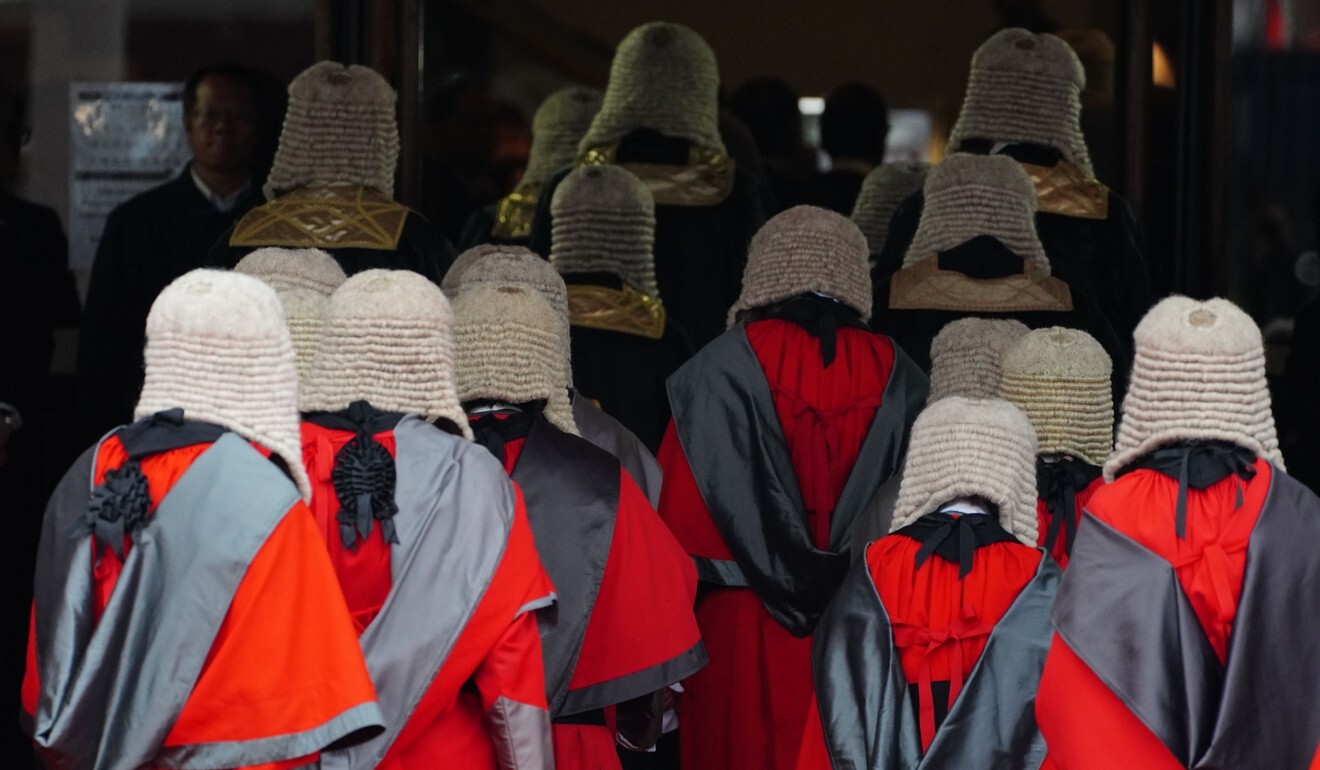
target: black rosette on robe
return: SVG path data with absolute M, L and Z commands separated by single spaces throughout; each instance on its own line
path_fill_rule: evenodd
M 125 554 L 125 537 L 134 535 L 148 523 L 151 502 L 148 481 L 137 460 L 129 460 L 118 468 L 107 472 L 102 483 L 93 489 L 86 516 L 88 529 L 99 544 L 110 547 L 121 561 Z
M 387 449 L 370 435 L 360 432 L 341 448 L 336 456 L 331 478 L 340 506 L 337 516 L 343 545 L 351 550 L 369 537 L 374 521 L 379 521 L 383 538 L 389 544 L 399 544 L 393 518 L 399 509 L 395 501 L 396 471 L 394 460 Z

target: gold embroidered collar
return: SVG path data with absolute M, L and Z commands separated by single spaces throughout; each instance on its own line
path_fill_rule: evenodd
M 735 163 L 729 156 L 720 150 L 690 146 L 687 163 L 681 166 L 651 163 L 616 163 L 617 144 L 588 149 L 579 156 L 578 165 L 618 165 L 630 171 L 650 186 L 656 205 L 705 206 L 715 205 L 726 199 L 733 189 Z
M 567 288 L 570 323 L 575 326 L 606 330 L 659 340 L 663 337 L 667 312 L 659 301 L 638 291 L 625 283 L 620 289 L 584 284 L 569 284 Z
M 490 235 L 495 239 L 504 240 L 526 239 L 530 236 L 532 222 L 542 185 L 539 181 L 520 186 L 511 193 L 500 200 L 496 207 L 495 218 Z
M 1052 167 L 1042 166 L 1026 163 L 1021 164 L 1031 178 L 1037 190 L 1038 211 L 1077 218 L 1096 219 L 1107 219 L 1109 190 L 1104 184 L 1089 176 L 1077 166 L 1066 161 L 1061 161 Z
M 369 188 L 355 185 L 324 185 L 298 188 L 248 212 L 235 227 L 229 242 L 232 247 L 278 246 L 293 247 L 396 249 L 409 212 L 408 208 Z
M 955 271 L 940 270 L 937 255 L 932 255 L 906 267 L 892 275 L 888 305 L 892 309 L 928 309 L 967 312 L 985 312 L 1070 311 L 1073 306 L 1070 287 L 1061 280 L 1045 273 L 1037 266 L 1027 264 L 1024 273 L 989 279 L 974 279 Z

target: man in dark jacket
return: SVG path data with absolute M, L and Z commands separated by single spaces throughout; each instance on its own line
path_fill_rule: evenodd
M 183 93 L 185 129 L 194 156 L 187 168 L 174 179 L 126 201 L 110 213 L 95 255 L 85 308 L 86 320 L 78 352 L 78 421 L 90 442 L 112 427 L 128 422 L 142 382 L 142 353 L 146 315 L 157 294 L 175 278 L 201 265 L 212 243 L 244 213 L 260 202 L 260 181 L 253 176 L 261 153 L 262 93 L 258 74 L 239 67 L 224 65 L 199 69 L 186 82 Z

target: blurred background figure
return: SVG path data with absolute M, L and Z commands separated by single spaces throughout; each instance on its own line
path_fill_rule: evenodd
M 500 122 L 499 108 L 486 82 L 466 75 L 455 75 L 431 97 L 426 109 L 426 176 L 421 209 L 429 221 L 452 242 L 459 242 L 466 222 L 479 209 L 494 202 L 512 189 L 507 178 L 503 179 L 492 173 L 491 166 L 497 144 L 496 129 Z
M 769 190 L 770 205 L 766 209 L 767 216 L 807 202 L 806 187 L 817 173 L 815 152 L 805 143 L 798 95 L 786 81 L 777 77 L 761 77 L 748 80 L 732 93 L 727 102 L 727 108 L 747 127 L 754 138 L 761 157 Z
M 347 275 L 373 268 L 413 270 L 438 285 L 453 259 L 451 245 L 418 213 L 393 199 L 400 144 L 395 111 L 396 93 L 380 74 L 367 67 L 323 61 L 301 72 L 289 86 L 290 101 L 272 169 L 263 190 L 270 201 L 248 212 L 212 246 L 206 262 L 213 267 L 232 268 L 250 251 L 259 247 L 320 248 L 333 255 Z
M 821 119 L 821 147 L 830 156 L 830 170 L 814 179 L 812 195 L 812 204 L 847 215 L 851 213 L 865 177 L 883 161 L 889 125 L 887 107 L 883 97 L 874 89 L 862 83 L 851 83 L 836 89 L 827 97 Z
M 36 551 L 45 500 L 54 485 L 60 459 L 55 449 L 55 422 L 68 407 L 52 389 L 51 365 L 57 327 L 76 327 L 80 308 L 67 262 L 67 242 L 55 211 L 19 198 L 11 192 L 19 174 L 20 154 L 29 137 L 23 97 L 0 85 L 0 283 L 7 296 L 0 306 L 0 505 L 4 509 L 12 550 L 0 574 L 6 588 L 1 621 L 13 628 L 26 628 Z M 0 696 L 14 702 L 22 679 L 23 663 L 12 655 L 0 669 Z M 16 729 L 0 731 L 0 756 L 20 758 L 31 753 L 30 744 Z
M 602 94 L 599 90 L 578 86 L 571 86 L 559 90 L 547 97 L 538 108 L 532 120 L 530 147 L 523 158 L 525 169 L 519 178 L 510 182 L 510 192 L 494 204 L 486 206 L 473 213 L 464 230 L 461 246 L 464 250 L 486 242 L 526 245 L 541 189 L 550 176 L 561 169 L 572 166 L 577 156 L 578 145 L 600 107 Z

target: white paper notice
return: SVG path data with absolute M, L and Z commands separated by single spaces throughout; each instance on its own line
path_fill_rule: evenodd
M 180 172 L 191 156 L 182 121 L 181 83 L 70 82 L 70 193 L 68 217 L 70 266 L 76 270 L 90 268 L 107 214 L 117 205 L 139 193 L 164 182 Z

